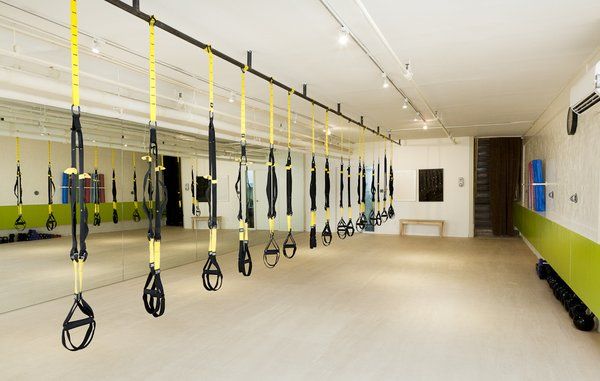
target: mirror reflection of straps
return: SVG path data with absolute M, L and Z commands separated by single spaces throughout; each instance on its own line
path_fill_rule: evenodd
M 112 173 L 112 208 L 113 210 L 112 215 L 112 219 L 114 224 L 118 224 L 119 218 L 117 207 L 117 190 L 116 181 L 115 158 L 115 154 L 114 150 L 111 151 Z
M 209 291 L 216 291 L 221 288 L 223 281 L 223 275 L 217 260 L 217 234 L 218 230 L 217 209 L 217 176 L 216 153 L 216 136 L 214 124 L 214 57 L 210 46 L 207 46 L 206 51 L 208 55 L 209 67 L 209 114 L 208 137 L 208 162 L 209 170 L 208 177 L 210 184 L 207 190 L 207 196 L 209 207 L 208 225 L 209 231 L 209 238 L 208 257 L 203 269 L 202 276 L 204 288 Z
M 248 209 L 249 207 L 247 197 L 248 171 L 248 164 L 246 152 L 246 106 L 245 108 L 246 97 L 245 74 L 248 68 L 244 67 L 241 74 L 240 119 L 240 158 L 238 170 L 238 176 L 235 187 L 238 198 L 238 211 L 239 233 L 238 266 L 238 272 L 247 277 L 251 275 L 252 269 L 252 259 L 250 253 L 248 241 Z
M 384 186 L 383 191 L 383 206 L 381 212 L 381 219 L 382 223 L 384 223 L 388 220 L 387 205 L 387 150 L 387 142 L 388 141 L 384 140 L 384 175 L 383 182 Z
M 367 219 L 365 215 L 366 205 L 365 206 L 366 184 L 366 167 L 364 161 L 364 137 L 365 129 L 363 128 L 360 135 L 359 140 L 359 149 L 358 168 L 357 187 L 359 210 L 359 216 L 356 223 L 357 230 L 361 232 L 364 230 L 367 224 Z
M 347 233 L 346 222 L 344 218 L 344 206 L 343 202 L 344 186 L 344 176 L 345 172 L 344 169 L 343 158 L 341 158 L 340 163 L 340 175 L 339 180 L 340 178 L 339 187 L 339 202 L 340 218 L 337 225 L 337 234 L 340 239 L 346 239 Z
M 57 221 L 53 213 L 53 197 L 56 190 L 55 185 L 53 179 L 52 171 L 51 154 L 51 143 L 52 142 L 48 141 L 48 169 L 47 176 L 48 174 L 47 185 L 48 207 L 48 216 L 46 222 L 46 227 L 49 232 L 55 229 L 57 225 Z
M 16 178 L 13 190 L 13 192 L 16 198 L 17 214 L 14 224 L 15 229 L 19 231 L 23 231 L 26 227 L 26 222 L 23 216 L 23 202 L 22 197 L 23 193 L 22 184 L 22 176 L 20 162 L 20 141 L 19 137 L 16 137 Z
M 331 185 L 330 178 L 329 153 L 329 131 L 328 114 L 329 110 L 326 110 L 325 115 L 325 165 L 324 169 L 325 181 L 324 189 L 325 197 L 325 207 L 324 205 L 326 222 L 323 230 L 321 235 L 324 246 L 329 246 L 332 240 L 332 235 L 330 225 L 330 189 Z
M 389 171 L 389 187 L 390 201 L 390 205 L 388 211 L 388 215 L 391 220 L 395 217 L 395 211 L 393 207 L 393 203 L 394 199 L 393 200 L 394 188 L 394 181 L 393 164 L 394 144 L 391 144 L 391 153 Z M 389 137 L 391 140 L 391 133 Z
M 137 179 L 136 160 L 136 156 L 134 152 L 132 152 L 133 172 L 133 178 L 132 180 L 133 184 L 132 194 L 133 192 L 134 205 L 134 209 L 132 213 L 132 218 L 134 222 L 138 222 L 142 219 L 141 218 L 139 211 L 138 200 L 137 192 L 138 194 L 137 185 Z
M 155 19 L 153 15 L 149 22 L 149 71 L 150 93 L 150 120 L 148 125 L 149 139 L 148 154 L 142 158 L 148 164 L 143 184 L 143 201 L 142 206 L 148 220 L 148 230 L 147 234 L 149 253 L 149 272 L 143 288 L 142 299 L 146 312 L 155 317 L 159 317 L 164 314 L 166 304 L 165 293 L 161 277 L 161 218 L 167 202 L 167 192 L 161 177 L 164 168 L 159 161 L 156 125 L 156 84 L 155 61 L 154 28 Z
M 347 191 L 348 221 L 346 227 L 347 236 L 351 237 L 354 235 L 355 229 L 354 225 L 352 221 L 352 217 L 351 188 L 351 162 L 349 156 L 348 160 L 347 175 Z
M 101 226 L 100 203 L 100 178 L 98 172 L 98 147 L 94 147 L 94 172 L 92 175 L 92 187 L 91 191 L 92 201 L 94 206 L 93 226 Z

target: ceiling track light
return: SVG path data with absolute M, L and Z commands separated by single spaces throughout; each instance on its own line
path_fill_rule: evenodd
M 349 35 L 349 31 L 347 27 L 346 26 L 342 26 L 339 30 L 338 41 L 340 45 L 345 46 L 348 44 L 350 36 Z
M 235 101 L 235 95 L 233 91 L 230 91 L 229 97 L 228 100 L 229 103 L 234 103 Z
M 382 87 L 385 89 L 389 88 L 390 85 L 386 73 L 382 73 L 381 75 L 383 79 L 383 82 Z
M 404 102 L 402 108 L 403 109 L 407 109 L 408 107 L 408 99 L 406 98 L 404 98 Z
M 420 118 L 421 120 L 421 116 L 419 112 L 418 111 L 414 119 L 413 118 L 413 122 L 418 122 L 419 120 Z
M 94 54 L 100 54 L 101 50 L 100 43 L 96 38 L 94 38 L 92 43 L 92 47 L 91 49 Z
M 426 124 L 427 123 L 423 124 L 422 128 L 424 129 L 422 130 L 427 130 L 428 129 L 428 125 Z

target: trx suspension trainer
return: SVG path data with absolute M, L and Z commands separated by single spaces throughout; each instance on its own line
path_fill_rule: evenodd
M 137 185 L 136 161 L 136 156 L 134 152 L 132 152 L 133 172 L 133 187 L 134 209 L 132 214 L 132 218 L 135 222 L 139 222 L 141 219 L 138 206 Z
M 246 114 L 245 103 L 246 99 L 245 74 L 247 70 L 247 66 L 242 69 L 241 79 L 240 116 L 240 157 L 238 173 L 238 177 L 235 185 L 238 201 L 239 240 L 238 261 L 238 271 L 245 276 L 250 276 L 252 271 L 252 260 L 250 254 L 248 240 L 248 208 L 247 195 L 248 173 L 248 164 L 246 150 Z
M 354 235 L 355 229 L 354 225 L 352 221 L 352 216 L 351 193 L 351 164 L 350 157 L 348 157 L 347 178 L 347 195 L 348 217 L 348 221 L 346 226 L 346 230 L 347 236 L 351 237 Z
M 310 172 L 310 181 L 309 190 L 311 203 L 310 210 L 310 225 L 309 246 L 311 250 L 317 247 L 316 230 L 316 174 L 315 151 L 315 134 L 314 111 L 314 103 L 312 103 L 311 108 L 311 127 L 312 131 L 311 144 L 311 148 L 312 158 Z
M 150 100 L 149 141 L 148 155 L 141 158 L 148 163 L 148 168 L 144 177 L 143 188 L 143 209 L 148 219 L 148 230 L 147 234 L 149 245 L 149 273 L 145 282 L 142 297 L 145 309 L 150 314 L 155 317 L 161 316 L 165 310 L 165 294 L 161 278 L 160 262 L 161 256 L 161 218 L 167 202 L 167 190 L 160 176 L 165 167 L 160 165 L 157 140 L 156 99 L 155 47 L 154 42 L 154 27 L 155 19 L 152 15 L 149 21 L 149 66 Z
M 91 307 L 83 298 L 83 267 L 88 255 L 86 244 L 86 238 L 88 233 L 87 216 L 87 211 L 84 198 L 84 191 L 85 179 L 90 177 L 84 170 L 84 150 L 82 129 L 80 119 L 79 90 L 79 68 L 77 14 L 77 0 L 71 0 L 71 52 L 72 74 L 72 98 L 71 157 L 71 167 L 64 172 L 70 176 L 70 196 L 72 247 L 70 251 L 70 258 L 73 264 L 74 286 L 74 301 L 63 323 L 62 336 L 62 345 L 71 352 L 86 348 L 92 341 L 96 326 L 94 318 L 94 313 Z M 71 336 L 71 329 L 88 326 L 82 340 L 77 344 L 73 344 Z M 77 320 L 71 320 L 78 309 L 85 317 Z M 77 236 L 77 220 L 79 216 L 79 242 Z M 76 207 L 79 206 L 79 214 Z
M 381 213 L 381 217 L 382 223 L 384 223 L 388 220 L 387 205 L 387 150 L 387 143 L 388 142 L 384 141 L 384 160 L 383 164 L 384 168 L 384 177 L 383 181 L 384 185 L 383 194 L 383 207 Z
M 359 207 L 359 216 L 357 220 L 356 225 L 358 231 L 363 231 L 367 224 L 367 219 L 365 214 L 366 210 L 365 198 L 366 196 L 366 168 L 364 160 L 364 127 L 361 132 L 360 140 L 359 155 L 358 161 L 359 163 L 357 183 L 357 191 Z
M 93 226 L 100 226 L 101 222 L 100 207 L 100 183 L 98 171 L 98 147 L 94 147 L 94 172 L 91 179 L 92 185 L 91 194 L 92 202 L 94 203 L 94 207 Z
M 391 220 L 395 217 L 395 212 L 393 206 L 394 181 L 393 166 L 393 159 L 394 147 L 392 143 L 391 145 L 391 154 L 389 170 L 389 185 L 390 201 L 390 205 L 388 211 L 388 215 Z
M 22 231 L 26 228 L 26 222 L 23 217 L 22 198 L 23 191 L 22 186 L 22 176 L 20 164 L 20 141 L 19 137 L 16 137 L 16 178 L 13 190 L 15 196 L 17 200 L 17 217 L 14 223 L 15 230 Z
M 208 257 L 203 269 L 202 278 L 205 289 L 209 291 L 216 291 L 221 288 L 223 280 L 223 276 L 216 257 L 218 220 L 217 219 L 217 176 L 216 153 L 216 140 L 214 124 L 214 58 L 210 45 L 206 49 L 208 55 L 209 65 L 209 114 L 208 137 L 209 169 L 208 179 L 210 182 L 210 186 L 207 190 L 207 196 L 209 204 L 209 215 L 208 219 L 209 237 Z
M 117 208 L 117 188 L 116 183 L 115 160 L 115 154 L 114 150 L 111 150 L 112 177 L 112 209 L 113 207 L 112 219 L 114 224 L 117 224 L 119 219 Z
M 269 84 L 269 141 L 270 145 L 267 166 L 267 182 L 266 189 L 268 204 L 268 211 L 269 231 L 270 237 L 263 253 L 263 261 L 268 268 L 274 268 L 278 262 L 280 254 L 280 249 L 275 239 L 276 202 L 278 193 L 277 175 L 275 169 L 274 146 L 273 108 L 273 81 L 271 80 Z
M 345 176 L 343 154 L 340 157 L 340 169 L 339 173 L 340 175 L 339 180 L 340 178 L 339 187 L 339 204 L 340 218 L 337 225 L 337 234 L 340 239 L 345 239 L 347 235 L 347 229 L 346 222 L 344 219 L 344 206 L 343 202 L 344 186 L 344 174 Z M 340 145 L 343 152 L 343 132 L 342 132 Z
M 291 97 L 295 91 L 293 89 L 287 93 L 287 136 L 288 154 L 286 164 L 286 206 L 287 210 L 286 212 L 288 233 L 283 244 L 283 253 L 286 258 L 293 258 L 297 250 L 297 245 L 292 233 L 292 218 L 293 214 L 292 201 L 292 172 L 291 149 Z M 293 250 L 289 254 L 287 250 Z
M 326 153 L 324 170 L 325 178 L 325 183 L 324 187 L 325 195 L 325 203 L 324 207 L 326 216 L 326 222 L 324 228 L 322 232 L 322 241 L 325 246 L 329 246 L 332 240 L 332 234 L 329 221 L 330 219 L 330 186 L 331 188 L 330 179 L 329 154 L 329 141 L 328 110 L 326 110 L 325 117 L 325 155 Z
M 48 141 L 48 174 L 47 185 L 48 207 L 48 216 L 46 222 L 46 227 L 49 232 L 56 228 L 57 224 L 57 221 L 53 213 L 53 197 L 56 190 L 55 185 L 53 179 L 52 171 L 51 154 L 51 143 L 52 142 Z
M 192 216 L 195 216 L 196 214 L 197 207 L 196 206 L 197 202 L 196 197 L 196 183 L 194 173 L 194 168 L 192 165 L 191 174 L 191 179 L 190 186 L 191 194 L 192 202 L 191 200 L 192 212 Z M 194 157 L 194 161 L 196 160 Z

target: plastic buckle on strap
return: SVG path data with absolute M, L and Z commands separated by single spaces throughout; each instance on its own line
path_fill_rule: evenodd
M 142 297 L 145 309 L 148 313 L 155 317 L 159 317 L 163 315 L 165 311 L 165 295 L 160 274 L 160 270 L 156 272 L 152 265 L 150 271 L 146 280 Z
M 324 246 L 328 246 L 331 244 L 332 240 L 332 234 L 330 226 L 329 221 L 327 221 L 321 235 L 322 235 L 322 241 Z
M 251 275 L 252 269 L 252 261 L 248 245 L 248 242 L 244 241 L 239 241 L 238 264 L 238 271 L 243 275 L 247 277 Z
M 283 253 L 286 258 L 290 259 L 294 257 L 296 253 L 297 249 L 297 245 L 295 239 L 293 238 L 292 231 L 290 230 L 283 244 Z M 287 249 L 292 249 L 292 253 L 288 255 Z
M 81 294 L 77 294 L 73 304 L 63 323 L 62 338 L 62 344 L 68 351 L 77 351 L 86 348 L 91 342 L 93 338 L 96 326 L 96 323 L 94 319 L 94 313 L 91 307 L 83 298 Z M 80 343 L 77 345 L 73 343 L 71 335 L 71 330 L 84 326 L 87 326 L 84 336 Z M 77 309 L 87 317 L 77 320 L 71 320 Z
M 274 268 L 277 264 L 279 260 L 280 256 L 280 249 L 274 237 L 274 233 L 271 233 L 269 242 L 265 248 L 263 254 L 263 262 L 267 268 Z M 269 259 L 272 257 L 274 259 Z
M 223 277 L 221 270 L 216 257 L 216 253 L 209 253 L 207 260 L 203 268 L 202 278 L 205 289 L 209 291 L 216 291 L 220 289 L 222 285 Z

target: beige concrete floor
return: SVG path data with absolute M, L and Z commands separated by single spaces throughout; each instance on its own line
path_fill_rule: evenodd
M 265 269 L 259 257 L 263 247 L 253 249 L 256 266 L 250 279 L 237 275 L 235 255 L 223 255 L 219 260 L 225 272 L 225 284 L 220 292 L 204 292 L 200 281 L 201 262 L 166 270 L 163 275 L 167 296 L 167 312 L 158 320 L 146 315 L 140 300 L 142 277 L 87 292 L 86 298 L 94 308 L 99 326 L 90 348 L 77 353 L 66 352 L 60 345 L 60 326 L 72 301 L 65 298 L 0 315 L 1 379 L 70 380 L 81 379 L 288 380 L 597 380 L 600 373 L 600 335 L 576 331 L 561 306 L 556 302 L 545 282 L 538 280 L 533 270 L 535 258 L 519 239 L 464 239 L 359 235 L 314 251 L 306 250 L 306 234 L 298 239 L 302 249 L 292 261 L 284 258 L 274 270 Z

